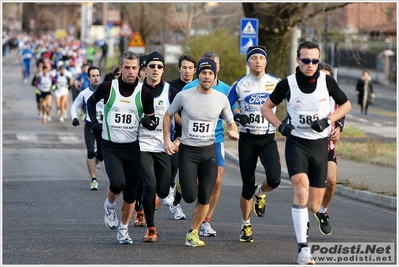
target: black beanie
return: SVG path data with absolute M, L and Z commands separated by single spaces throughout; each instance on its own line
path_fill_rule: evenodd
M 215 76 L 217 75 L 217 69 L 215 61 L 211 59 L 200 59 L 197 65 L 197 70 L 196 74 L 197 76 L 198 77 L 201 71 L 205 69 L 209 69 L 212 70 Z
M 246 62 L 248 62 L 252 55 L 257 54 L 261 54 L 267 59 L 266 47 L 262 46 L 251 46 L 250 48 L 249 46 L 246 57 Z
M 154 61 L 160 61 L 165 65 L 164 57 L 159 53 L 159 52 L 155 51 L 151 53 L 147 56 L 146 61 L 147 66 L 149 62 Z
M 146 61 L 147 55 L 143 55 L 139 57 L 140 61 L 140 70 L 146 67 Z

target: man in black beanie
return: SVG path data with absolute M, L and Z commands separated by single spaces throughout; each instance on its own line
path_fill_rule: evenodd
M 253 242 L 252 231 L 252 227 L 250 223 L 250 219 L 251 209 L 259 217 L 263 217 L 265 212 L 265 207 L 266 193 L 271 191 L 279 186 L 281 178 L 281 166 L 279 154 L 275 137 L 276 128 L 267 121 L 261 114 L 261 108 L 266 99 L 273 90 L 280 79 L 265 72 L 267 64 L 267 54 L 265 46 L 253 46 L 248 48 L 246 59 L 247 65 L 250 71 L 249 74 L 237 80 L 230 89 L 228 96 L 231 105 L 237 102 L 239 106 L 239 110 L 232 107 L 235 121 L 239 124 L 240 133 L 239 146 L 239 154 L 240 170 L 242 182 L 242 190 L 240 200 L 240 204 L 242 220 L 242 224 L 239 241 L 244 242 Z M 256 184 L 255 172 L 259 157 L 265 170 L 265 174 L 264 181 L 260 184 Z
M 208 237 L 209 236 L 216 236 L 217 232 L 211 227 L 211 219 L 214 213 L 221 194 L 221 187 L 224 170 L 224 161 L 225 157 L 224 146 L 224 142 L 225 130 L 223 124 L 223 120 L 220 118 L 218 121 L 215 134 L 215 141 L 217 154 L 218 164 L 218 173 L 217 180 L 211 194 L 209 206 L 209 209 L 205 218 L 199 229 L 199 235 Z M 221 61 L 217 53 L 213 51 L 207 51 L 202 55 L 201 59 L 210 59 L 214 61 L 216 65 L 216 69 L 215 78 L 212 88 L 226 95 L 230 89 L 230 86 L 217 78 L 220 71 L 221 65 Z M 196 79 L 191 82 L 183 87 L 182 91 L 186 90 L 190 88 L 195 87 L 199 85 L 199 79 Z M 233 109 L 236 108 L 234 104 Z

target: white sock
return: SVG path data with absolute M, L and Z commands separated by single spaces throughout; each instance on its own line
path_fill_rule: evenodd
M 298 243 L 306 243 L 307 241 L 306 235 L 308 218 L 308 210 L 306 206 L 301 206 L 293 204 L 292 209 L 292 216 L 297 242 Z
M 250 224 L 250 219 L 246 220 L 242 219 L 242 226 L 244 226 L 246 224 Z
M 120 229 L 124 228 L 128 228 L 128 224 L 126 225 L 125 225 L 121 222 L 119 226 Z
M 106 201 L 108 207 L 109 206 L 115 206 L 115 202 L 113 203 L 111 203 L 108 199 L 108 197 Z
M 328 208 L 325 208 L 321 206 L 320 205 L 319 213 L 326 213 L 327 209 Z
M 261 188 L 263 187 L 261 186 L 259 186 L 256 191 L 255 194 L 255 195 L 259 197 L 260 196 L 262 196 L 266 194 L 267 193 L 263 192 Z

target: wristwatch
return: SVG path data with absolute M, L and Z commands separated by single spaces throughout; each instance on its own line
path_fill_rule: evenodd
M 330 125 L 332 124 L 332 120 L 329 118 L 327 118 L 327 122 L 329 126 Z

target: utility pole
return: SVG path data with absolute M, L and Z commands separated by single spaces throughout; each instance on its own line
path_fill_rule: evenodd
M 81 4 L 81 38 L 87 46 L 90 40 L 89 35 L 90 28 L 92 23 L 92 5 L 94 5 L 90 2 L 85 2 Z

